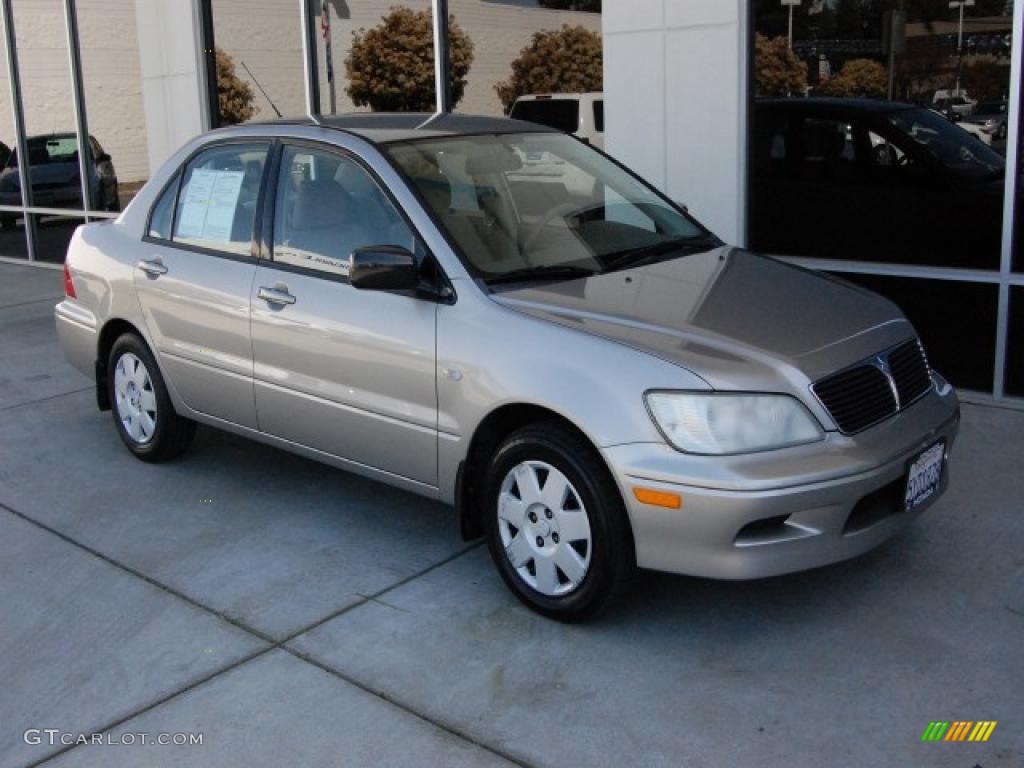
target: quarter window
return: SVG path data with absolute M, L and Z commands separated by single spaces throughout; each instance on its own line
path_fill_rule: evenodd
M 268 149 L 266 144 L 233 144 L 214 147 L 198 155 L 185 169 L 175 213 L 173 236 L 174 242 L 241 255 L 250 255 L 257 202 Z
M 297 266 L 337 275 L 347 275 L 350 255 L 354 249 L 367 246 L 394 245 L 414 250 L 414 238 L 404 220 L 371 176 L 355 162 L 338 154 L 301 147 L 285 146 L 278 180 L 274 219 L 273 256 L 275 262 Z
M 149 237 L 169 240 L 171 235 L 171 220 L 173 213 L 175 196 L 178 185 L 178 179 L 176 175 L 162 193 L 152 211 L 148 233 Z

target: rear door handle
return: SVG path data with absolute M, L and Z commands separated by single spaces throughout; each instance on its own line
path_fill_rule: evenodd
M 137 263 L 137 267 L 152 277 L 156 277 L 168 273 L 168 268 L 164 265 L 159 257 L 149 260 L 143 260 Z
M 259 298 L 271 304 L 282 306 L 295 304 L 296 298 L 285 289 L 282 285 L 274 288 L 264 287 L 260 287 L 257 294 Z

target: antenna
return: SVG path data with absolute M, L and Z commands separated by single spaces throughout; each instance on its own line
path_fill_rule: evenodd
M 276 106 L 245 62 L 243 59 L 240 63 L 272 108 L 278 118 L 282 118 L 282 114 Z

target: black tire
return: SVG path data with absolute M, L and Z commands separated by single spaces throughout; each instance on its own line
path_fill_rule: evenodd
M 118 338 L 112 346 L 108 360 L 107 390 L 115 427 L 126 447 L 139 459 L 153 463 L 171 460 L 183 454 L 190 445 L 195 433 L 195 423 L 180 416 L 175 412 L 160 371 L 153 356 L 145 342 L 136 333 L 125 333 Z M 149 388 L 135 388 L 139 391 L 152 392 L 155 407 L 154 428 L 144 439 L 137 439 L 131 435 L 122 419 L 116 387 L 118 366 L 125 355 L 132 355 L 144 365 L 149 381 Z
M 599 454 L 586 439 L 556 420 L 527 426 L 511 434 L 497 449 L 488 467 L 482 506 L 484 511 L 488 545 L 497 569 L 510 590 L 529 608 L 549 618 L 567 622 L 584 620 L 597 614 L 625 589 L 636 570 L 634 545 L 626 511 L 618 488 Z M 590 524 L 590 562 L 582 580 L 566 595 L 548 595 L 532 587 L 524 578 L 506 553 L 498 512 L 499 499 L 505 478 L 513 469 L 525 462 L 540 462 L 556 469 L 571 483 L 570 498 L 574 491 Z M 562 571 L 557 571 L 557 579 L 571 583 Z M 529 563 L 523 567 L 530 571 Z

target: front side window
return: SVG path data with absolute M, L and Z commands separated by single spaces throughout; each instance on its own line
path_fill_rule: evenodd
M 708 232 L 648 186 L 603 155 L 574 138 L 553 133 L 470 136 L 396 143 L 387 149 L 460 249 L 470 270 L 488 280 L 510 279 L 520 275 L 557 277 L 571 270 L 592 273 L 626 267 L 656 257 L 670 257 L 714 239 Z
M 348 275 L 349 258 L 353 250 L 361 247 L 389 245 L 415 250 L 412 232 L 394 206 L 369 173 L 354 161 L 335 153 L 302 147 L 286 146 L 282 156 L 275 205 L 273 258 L 275 262 L 340 275 Z
M 239 255 L 250 255 L 255 217 L 261 181 L 269 147 L 262 143 L 249 144 L 230 144 L 213 147 L 199 154 L 185 168 L 177 203 L 172 238 L 174 242 Z

